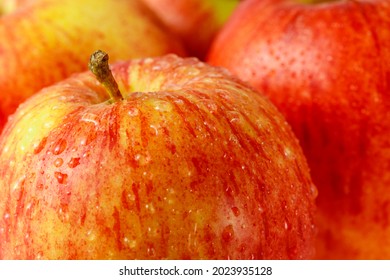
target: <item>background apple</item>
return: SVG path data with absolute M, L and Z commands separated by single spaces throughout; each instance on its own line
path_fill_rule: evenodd
M 316 189 L 311 181 L 307 164 L 297 140 L 285 120 L 270 102 L 221 69 L 212 67 L 194 58 L 183 59 L 173 55 L 116 63 L 111 68 L 120 91 L 115 91 L 115 82 L 106 75 L 98 75 L 100 84 L 91 73 L 82 73 L 41 91 L 22 104 L 7 124 L 0 138 L 0 258 L 7 259 L 261 259 L 300 259 L 313 257 L 315 227 L 313 223 L 314 204 Z M 108 63 L 104 54 L 102 61 Z M 91 57 L 99 57 L 99 52 Z
M 165 0 L 143 0 L 161 19 L 170 29 L 182 39 L 190 55 L 195 56 L 203 60 L 215 35 L 227 20 L 237 5 L 240 0 L 179 0 L 175 1 Z
M 314 181 L 319 191 L 318 203 L 319 211 L 318 223 L 319 231 L 318 258 L 377 259 L 390 259 L 390 139 L 389 135 L 390 127 L 390 1 L 384 0 L 360 1 L 336 1 L 328 3 L 305 5 L 297 1 L 271 0 L 248 0 L 242 2 L 227 24 L 218 36 L 211 49 L 208 60 L 212 64 L 224 66 L 268 96 L 286 117 L 299 139 L 309 163 Z
M 160 55 L 173 52 L 184 55 L 183 47 L 177 38 L 162 27 L 162 23 L 145 7 L 141 1 L 131 0 L 102 0 L 98 1 L 88 0 L 75 1 L 71 0 L 58 1 L 50 0 L 26 0 L 13 2 L 1 2 L 0 5 L 8 6 L 9 13 L 0 17 L 0 132 L 8 117 L 22 101 L 41 88 L 66 77 L 75 72 L 86 70 L 84 59 L 97 48 L 103 48 L 110 52 L 113 61 L 120 59 Z

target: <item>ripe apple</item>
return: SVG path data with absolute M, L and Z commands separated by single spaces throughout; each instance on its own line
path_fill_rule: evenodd
M 21 105 L 8 122 L 0 138 L 0 258 L 8 259 L 301 259 L 313 257 L 315 227 L 313 223 L 316 189 L 311 180 L 307 164 L 297 140 L 283 117 L 269 101 L 221 69 L 212 67 L 194 58 L 185 59 L 172 55 L 119 62 L 112 65 L 112 77 L 108 67 L 108 56 L 99 50 L 91 56 L 91 69 L 96 75 L 86 72 L 75 75 L 34 95 Z
M 167 0 L 143 0 L 160 18 L 174 33 L 181 37 L 190 55 L 195 56 L 203 60 L 215 35 L 227 20 L 237 5 L 240 0 L 179 0 L 175 1 Z
M 212 64 L 224 66 L 262 92 L 266 94 L 285 116 L 299 139 L 309 163 L 313 179 L 319 190 L 318 205 L 318 223 L 319 231 L 318 258 L 345 259 L 390 259 L 390 253 L 390 114 L 390 1 L 384 0 L 360 1 L 337 1 L 326 3 L 306 5 L 296 1 L 272 0 L 249 0 L 242 2 L 211 47 L 208 60 Z
M 180 40 L 171 34 L 167 30 L 152 12 L 139 0 L 102 0 L 98 1 L 90 0 L 65 0 L 61 1 L 51 0 L 8 0 L 0 3 L 0 9 L 3 13 L 0 17 L 0 132 L 8 117 L 23 100 L 43 87 L 63 79 L 72 73 L 87 70 L 84 59 L 97 48 L 104 48 L 109 51 L 113 60 L 123 59 L 147 56 L 155 56 L 173 52 L 181 55 L 185 55 Z

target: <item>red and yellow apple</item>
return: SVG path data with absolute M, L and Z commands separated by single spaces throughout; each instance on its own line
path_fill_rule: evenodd
M 70 0 L 57 1 L 53 0 L 0 1 L 0 132 L 9 114 L 14 112 L 17 106 L 29 96 L 43 87 L 63 79 L 72 73 L 87 70 L 84 62 L 85 58 L 97 48 L 103 48 L 110 52 L 113 61 L 123 59 L 147 56 L 156 56 L 168 53 L 184 54 L 183 46 L 179 40 L 167 30 L 152 12 L 139 0 L 103 0 L 99 1 L 87 0 L 74 1 Z
M 345 259 L 390 259 L 390 65 L 390 0 L 354 1 L 334 1 L 329 3 L 303 4 L 299 1 L 271 0 L 248 0 L 242 2 L 212 45 L 208 59 L 210 63 L 227 67 L 236 75 L 267 95 L 285 116 L 299 139 L 309 163 L 313 179 L 319 190 L 318 205 L 318 225 L 319 229 L 318 258 Z
M 34 95 L 21 105 L 10 119 L 0 137 L 0 258 L 5 259 L 302 259 L 313 257 L 315 229 L 313 222 L 315 207 L 316 187 L 312 184 L 307 164 L 297 140 L 283 117 L 269 101 L 222 69 L 212 67 L 194 58 L 183 59 L 173 55 L 120 62 L 111 65 L 113 77 L 110 78 L 106 54 L 97 51 L 91 58 L 91 68 L 96 75 L 86 72 L 75 75 Z
M 227 20 L 237 5 L 240 0 L 179 0 L 175 1 L 167 0 L 141 0 L 144 2 L 159 16 L 166 26 L 182 39 L 187 50 L 190 55 L 195 56 L 203 60 L 207 52 L 214 37 Z

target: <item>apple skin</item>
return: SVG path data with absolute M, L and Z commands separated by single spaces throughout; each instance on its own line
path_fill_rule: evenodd
M 317 191 L 311 180 L 306 160 L 295 136 L 283 117 L 269 101 L 222 69 L 212 67 L 194 58 L 183 59 L 173 55 L 120 62 L 110 66 L 124 98 L 111 104 L 105 90 L 89 72 L 79 74 L 39 92 L 22 104 L 8 122 L 0 138 L 0 258 L 7 259 L 300 259 L 312 258 L 316 228 L 313 223 Z
M 214 37 L 227 20 L 238 4 L 240 0 L 179 0 L 175 1 L 167 0 L 141 0 L 153 11 L 158 15 L 165 25 L 183 40 L 186 49 L 191 56 L 195 56 L 202 60 L 204 59 Z
M 9 115 L 14 112 L 18 105 L 28 97 L 42 88 L 61 80 L 73 73 L 87 70 L 84 59 L 96 49 L 102 48 L 109 52 L 113 61 L 148 56 L 156 56 L 171 53 L 185 55 L 184 47 L 179 39 L 168 31 L 151 11 L 139 1 L 133 0 L 103 0 L 99 1 L 87 0 L 74 1 L 70 0 L 59 1 L 49 0 L 24 0 L 9 4 L 9 13 L 0 17 L 0 82 L 0 132 Z
M 388 189 L 390 185 L 390 95 L 390 2 L 381 0 L 363 1 L 348 1 L 306 5 L 293 1 L 272 0 L 258 1 L 247 0 L 241 4 L 213 43 L 207 60 L 212 64 L 223 66 L 268 96 L 283 114 L 291 125 L 300 142 L 309 163 L 313 180 L 319 190 L 318 205 L 318 225 L 319 231 L 317 259 L 390 259 L 390 197 Z

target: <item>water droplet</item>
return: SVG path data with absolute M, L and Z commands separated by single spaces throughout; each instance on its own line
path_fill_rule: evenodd
M 153 134 L 157 136 L 158 136 L 159 132 L 158 131 L 158 127 L 155 125 L 150 125 L 150 128 Z
M 35 257 L 36 260 L 42 260 L 44 256 L 43 252 L 41 251 L 37 252 L 37 253 Z
M 225 189 L 225 192 L 227 196 L 232 197 L 233 197 L 234 193 L 233 189 L 231 187 L 227 186 Z
M 155 249 L 153 245 L 149 245 L 147 249 L 147 252 L 148 256 L 153 257 L 156 255 Z
M 94 241 L 96 239 L 96 235 L 92 229 L 90 229 L 87 233 L 87 239 L 90 241 Z
M 80 158 L 74 158 L 72 157 L 68 163 L 67 165 L 71 168 L 73 168 L 79 165 L 80 163 Z
M 45 146 L 47 141 L 47 137 L 44 137 L 38 144 L 34 144 L 34 154 L 36 154 L 40 153 Z
M 286 158 L 290 158 L 292 155 L 292 154 L 291 150 L 287 147 L 285 147 L 284 150 L 284 154 Z
M 285 230 L 288 230 L 290 227 L 290 225 L 287 220 L 284 222 L 284 226 Z
M 68 210 L 66 206 L 65 207 L 61 206 L 58 211 L 58 213 L 59 217 L 62 222 L 68 222 L 69 220 L 69 215 Z
M 200 73 L 200 69 L 196 68 L 197 67 L 183 66 L 181 70 L 182 70 L 183 74 L 185 74 L 187 76 L 196 76 Z
M 229 225 L 225 227 L 222 233 L 222 238 L 225 242 L 229 242 L 233 239 L 234 235 L 233 225 Z
M 66 184 L 68 176 L 69 175 L 59 172 L 55 172 L 54 175 L 58 182 L 58 183 L 62 184 Z
M 62 153 L 65 149 L 67 145 L 67 144 L 66 140 L 62 139 L 61 138 L 55 146 L 53 150 L 53 154 L 56 155 L 58 155 Z
M 143 60 L 144 64 L 151 64 L 153 61 L 153 59 L 148 57 L 149 58 L 146 58 Z
M 12 189 L 12 194 L 16 196 L 14 197 L 20 197 L 22 190 L 23 192 L 23 187 L 27 176 L 23 175 L 21 177 L 17 179 L 17 180 L 13 186 Z
M 151 157 L 149 153 L 148 152 L 144 154 L 141 154 L 139 153 L 134 156 L 134 159 L 138 162 L 140 166 L 143 166 L 147 164 L 151 161 Z
M 52 120 L 48 119 L 45 123 L 44 121 L 44 127 L 47 128 L 51 128 L 54 124 L 54 120 Z
M 146 204 L 145 207 L 151 214 L 154 214 L 155 213 L 155 209 L 152 203 L 148 204 Z
M 128 115 L 134 117 L 138 115 L 139 114 L 139 110 L 137 108 L 133 107 L 131 108 L 129 108 L 128 113 Z
M 30 237 L 29 233 L 26 233 L 24 237 L 24 238 L 25 243 L 29 243 L 28 242 L 30 238 Z
M 230 111 L 226 112 L 226 114 L 229 119 L 230 124 L 231 123 L 240 122 L 242 117 L 241 117 L 240 113 L 239 113 L 235 111 Z
M 62 166 L 63 162 L 63 159 L 61 158 L 57 158 L 54 162 L 54 166 L 57 167 L 58 167 Z
M 229 136 L 229 141 L 237 145 L 239 144 L 239 141 L 236 135 L 232 134 Z
M 313 184 L 311 184 L 310 187 L 310 191 L 312 195 L 313 198 L 316 198 L 318 195 L 318 191 L 317 187 Z
M 231 210 L 232 210 L 234 215 L 237 217 L 240 215 L 240 210 L 236 207 L 232 207 Z
M 154 109 L 161 112 L 171 112 L 173 108 L 172 104 L 167 101 L 161 100 L 153 100 Z
M 88 113 L 84 113 L 80 120 L 85 122 L 94 124 L 96 127 L 99 123 L 99 117 L 95 114 L 87 112 Z

